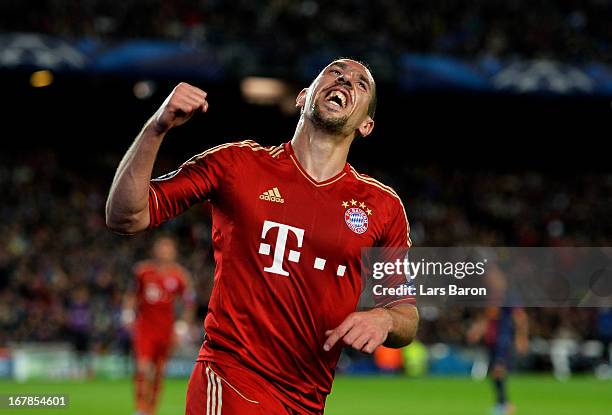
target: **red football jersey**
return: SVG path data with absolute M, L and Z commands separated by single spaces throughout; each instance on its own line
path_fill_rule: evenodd
M 134 268 L 134 272 L 136 280 L 136 319 L 135 323 L 139 333 L 146 333 L 146 335 L 167 337 L 170 341 L 175 319 L 174 304 L 176 299 L 185 293 L 187 277 L 185 269 L 177 264 L 161 266 L 152 261 L 144 261 L 137 264 Z
M 214 286 L 205 323 L 206 337 L 198 359 L 245 367 L 271 382 L 275 394 L 287 405 L 299 411 L 321 412 L 331 388 L 335 369 L 341 350 L 340 342 L 329 352 L 324 351 L 325 331 L 337 327 L 357 306 L 362 288 L 360 272 L 361 248 L 379 246 L 410 247 L 409 227 L 401 200 L 391 188 L 357 172 L 347 163 L 341 172 L 328 180 L 317 182 L 301 167 L 289 143 L 273 147 L 263 147 L 253 141 L 220 145 L 193 157 L 175 171 L 152 181 L 149 197 L 151 228 L 179 214 L 190 206 L 208 200 L 212 206 L 212 233 L 216 265 Z M 404 301 L 414 303 L 414 297 L 386 298 L 378 306 L 386 306 Z

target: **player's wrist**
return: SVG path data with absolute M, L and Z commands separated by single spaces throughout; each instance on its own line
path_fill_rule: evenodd
M 147 133 L 147 135 L 156 137 L 162 139 L 171 128 L 169 125 L 165 124 L 159 122 L 155 114 L 146 124 L 144 128 Z
M 389 334 L 393 332 L 394 322 L 393 314 L 392 313 L 388 308 L 383 307 L 379 307 L 374 309 L 371 311 L 375 311 L 381 316 L 382 326 L 386 331 L 388 335 Z

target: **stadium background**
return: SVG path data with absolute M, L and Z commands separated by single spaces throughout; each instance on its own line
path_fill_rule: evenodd
M 439 1 L 274 1 L 85 1 L 2 2 L 0 9 L 0 59 L 3 139 L 0 160 L 0 392 L 61 392 L 70 394 L 72 413 L 127 412 L 131 410 L 130 360 L 126 353 L 130 335 L 120 326 L 121 299 L 129 280 L 131 264 L 145 256 L 152 236 L 123 237 L 111 234 L 104 226 L 104 200 L 118 161 L 142 125 L 178 81 L 187 81 L 209 91 L 210 111 L 170 134 L 164 143 L 155 172 L 165 173 L 193 154 L 218 143 L 250 138 L 268 146 L 290 139 L 297 117 L 291 106 L 294 95 L 334 56 L 353 56 L 370 62 L 378 82 L 379 104 L 374 135 L 356 144 L 349 161 L 356 167 L 394 187 L 403 198 L 412 227 L 412 241 L 421 246 L 483 245 L 516 246 L 609 246 L 611 233 L 612 177 L 605 140 L 610 138 L 612 73 L 612 4 L 608 1 Z M 481 351 L 466 344 L 465 335 L 473 310 L 459 308 L 443 313 L 423 309 L 418 346 L 409 352 L 405 373 L 384 376 L 370 358 L 347 352 L 340 363 L 340 376 L 329 401 L 329 414 L 390 413 L 481 414 L 491 406 L 492 393 L 473 368 Z M 517 376 L 510 381 L 510 394 L 521 414 L 608 414 L 612 404 L 609 346 L 612 336 L 610 309 L 553 309 L 529 308 L 531 346 L 529 354 L 517 362 Z M 212 261 L 206 208 L 198 208 L 162 228 L 178 238 L 182 261 L 196 276 L 199 321 L 204 316 L 212 282 Z M 189 330 L 169 369 L 170 380 L 162 399 L 161 414 L 182 413 L 186 378 L 202 335 L 200 323 Z M 72 332 L 82 330 L 90 341 L 85 356 L 74 353 L 66 340 Z M 85 319 L 73 318 L 76 310 L 84 310 Z

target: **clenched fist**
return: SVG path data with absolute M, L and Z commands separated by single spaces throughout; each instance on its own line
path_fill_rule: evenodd
M 173 90 L 153 116 L 151 120 L 155 129 L 159 133 L 164 133 L 174 127 L 180 126 L 190 119 L 197 111 L 207 112 L 208 108 L 208 103 L 206 100 L 207 93 L 200 89 L 187 83 L 181 82 Z

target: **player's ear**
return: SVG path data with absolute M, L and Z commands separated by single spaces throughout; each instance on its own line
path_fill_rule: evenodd
M 364 121 L 359 125 L 358 130 L 360 136 L 364 138 L 371 134 L 374 128 L 374 120 L 368 115 Z
M 296 99 L 296 107 L 301 108 L 303 108 L 305 104 L 306 98 L 308 92 L 308 88 L 303 88 L 297 96 Z

